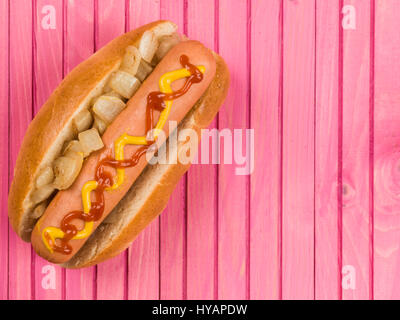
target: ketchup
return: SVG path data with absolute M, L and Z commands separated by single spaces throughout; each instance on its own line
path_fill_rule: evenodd
M 104 190 L 108 187 L 112 186 L 113 182 L 113 178 L 110 173 L 104 170 L 105 167 L 110 167 L 116 169 L 127 168 L 136 166 L 142 156 L 146 153 L 148 149 L 155 141 L 148 141 L 148 144 L 139 148 L 130 159 L 122 160 L 116 160 L 111 157 L 106 157 L 99 162 L 96 168 L 95 175 L 95 179 L 98 185 L 94 191 L 95 197 L 91 204 L 90 212 L 86 213 L 80 210 L 71 211 L 62 219 L 60 228 L 66 235 L 56 243 L 46 234 L 47 241 L 54 251 L 67 255 L 72 253 L 72 248 L 69 242 L 78 232 L 77 227 L 71 222 L 78 220 L 85 222 L 98 221 L 103 215 L 105 205 L 104 200 Z M 191 75 L 186 80 L 184 84 L 180 90 L 170 93 L 164 93 L 157 91 L 149 93 L 147 97 L 146 116 L 146 133 L 153 129 L 154 117 L 154 111 L 161 112 L 165 107 L 165 101 L 174 100 L 184 95 L 190 88 L 194 84 L 202 81 L 203 75 L 197 67 L 189 62 L 189 58 L 185 55 L 181 55 L 180 60 L 181 65 L 189 71 Z

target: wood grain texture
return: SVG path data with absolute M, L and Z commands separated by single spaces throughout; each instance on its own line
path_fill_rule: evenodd
M 284 21 L 283 78 L 283 156 L 282 227 L 282 264 L 282 293 L 284 299 L 314 299 L 314 152 L 314 115 L 315 39 L 315 1 L 285 1 L 283 17 Z
M 216 248 L 217 233 L 216 230 L 217 208 L 217 166 L 212 164 L 194 164 L 188 172 L 187 191 L 187 299 L 214 299 L 216 296 Z M 187 15 L 188 24 L 187 29 L 187 34 L 189 38 L 198 40 L 211 49 L 218 50 L 215 47 L 216 32 L 215 27 L 215 0 L 196 0 L 188 2 Z M 212 129 L 216 128 L 216 120 L 208 127 Z
M 159 260 L 159 217 L 143 231 L 133 243 L 129 250 L 128 273 L 128 299 L 159 299 L 159 273 L 160 269 Z M 134 29 L 144 24 L 160 19 L 160 0 L 145 1 L 137 0 L 130 0 L 128 11 L 129 29 Z
M 369 82 L 370 62 L 369 58 L 370 44 L 370 1 L 354 0 L 352 1 L 344 1 L 344 5 L 351 5 L 355 8 L 357 15 L 356 30 L 343 30 L 343 179 L 343 266 L 349 266 L 355 269 L 356 277 L 356 289 L 343 289 L 343 299 L 369 299 L 369 292 L 369 176 Z
M 339 148 L 338 138 L 339 128 L 338 78 L 339 58 L 339 13 L 341 9 L 338 1 L 329 1 L 317 0 L 316 5 L 316 69 L 315 82 L 316 86 L 315 135 L 315 257 L 315 299 L 338 299 L 341 295 L 341 267 L 339 263 L 340 259 L 340 237 L 338 220 L 339 210 L 338 200 L 339 176 L 338 164 Z
M 160 299 L 186 299 L 186 178 L 186 174 L 177 185 L 172 195 L 166 208 L 160 217 Z M 178 26 L 179 32 L 184 33 L 184 0 L 161 0 L 160 4 L 161 8 L 160 14 L 162 19 L 166 19 L 174 21 Z
M 33 22 L 35 47 L 34 48 L 34 77 L 33 81 L 34 89 L 34 97 L 33 109 L 35 115 L 47 99 L 63 78 L 63 54 L 62 50 L 63 46 L 63 5 L 61 0 L 46 1 L 42 0 L 37 0 L 34 4 L 36 8 L 36 16 Z M 63 291 L 62 283 L 63 271 L 61 267 L 53 265 L 35 254 L 34 256 L 35 262 L 35 299 L 41 300 L 50 299 L 61 299 Z M 49 13 L 44 6 L 52 6 L 55 10 L 55 29 L 46 29 L 42 26 L 42 22 Z M 44 283 L 46 279 L 45 277 L 53 273 L 53 269 L 55 277 L 55 288 L 52 283 L 50 287 Z
M 280 203 L 279 199 L 280 189 L 280 117 L 279 98 L 281 67 L 281 18 L 282 10 L 280 1 L 254 1 L 251 8 L 251 126 L 254 130 L 255 140 L 254 173 L 251 177 L 251 189 L 250 206 L 251 210 L 250 223 L 250 299 L 280 299 L 280 270 L 279 223 Z M 269 18 L 265 20 L 265 13 L 268 13 Z
M 93 0 L 78 2 L 69 0 L 64 3 L 64 13 L 65 17 L 64 22 L 64 76 L 81 62 L 89 57 L 94 51 L 94 4 Z M 89 300 L 95 298 L 97 293 L 95 280 L 97 275 L 96 271 L 96 267 L 93 267 L 80 270 L 66 270 L 65 283 L 65 298 L 70 299 Z
M 10 1 L 10 115 L 10 135 L 9 139 L 10 143 L 10 174 L 9 178 L 12 179 L 12 175 L 18 152 L 26 129 L 32 118 L 32 96 L 33 90 L 32 85 L 33 71 L 32 64 L 33 60 L 32 53 L 32 3 L 22 0 Z M 33 272 L 34 268 L 31 259 L 31 246 L 27 243 L 23 243 L 9 225 L 9 245 L 8 249 L 9 259 L 9 299 L 30 299 L 35 297 Z
M 9 9 L 8 2 L 4 1 L 0 3 L 0 70 L 3 70 L 3 74 L 0 80 L 0 111 L 0 138 L 3 142 L 0 146 L 0 173 L 2 180 L 0 194 L 1 207 L 0 220 L 0 300 L 4 300 L 8 298 L 8 229 L 7 200 L 9 180 L 9 148 L 8 144 L 9 138 L 9 123 L 8 119 L 9 115 L 9 66 L 8 62 L 9 56 Z
M 375 130 L 374 139 L 374 201 L 375 205 L 374 220 L 374 299 L 400 299 L 399 281 L 400 259 L 399 241 L 400 237 L 400 210 L 399 194 L 400 182 L 399 160 L 400 150 L 399 146 L 400 136 L 400 113 L 399 109 L 400 93 L 400 82 L 399 78 L 400 66 L 399 56 L 400 52 L 400 36 L 398 31 L 400 27 L 400 2 L 391 0 L 387 1 L 377 0 L 375 6 L 375 73 L 374 126 Z
M 248 244 L 248 229 L 249 215 L 248 206 L 249 176 L 235 175 L 235 165 L 224 164 L 219 166 L 218 203 L 218 299 L 244 299 L 248 298 Z M 247 35 L 247 2 L 243 0 L 237 1 L 234 7 L 230 1 L 219 0 L 219 51 L 227 63 L 231 73 L 231 83 L 230 92 L 219 114 L 219 129 L 241 129 L 247 128 L 249 123 L 248 96 Z M 231 30 L 233 20 L 235 25 L 235 31 Z M 221 151 L 226 141 L 221 143 Z M 246 144 L 243 139 L 243 146 Z
M 96 50 L 101 48 L 114 38 L 124 33 L 125 29 L 125 0 L 97 0 L 95 11 L 96 18 L 95 46 Z M 124 252 L 110 260 L 98 265 L 97 270 L 97 298 L 103 300 L 116 299 L 123 299 L 126 297 L 125 292 L 125 284 L 127 272 L 127 265 L 128 251 L 124 251 Z M 115 19 L 115 17 L 120 17 L 120 19 Z

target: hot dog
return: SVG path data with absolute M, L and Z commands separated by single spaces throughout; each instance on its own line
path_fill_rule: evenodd
M 114 40 L 70 73 L 52 95 L 29 126 L 16 163 L 15 174 L 9 195 L 9 215 L 12 226 L 23 239 L 32 242 L 33 247 L 38 254 L 51 262 L 74 268 L 96 264 L 117 254 L 129 245 L 143 228 L 162 211 L 173 188 L 190 164 L 151 165 L 146 161 L 163 143 L 170 144 L 179 151 L 183 144 L 169 141 L 168 137 L 175 128 L 166 122 L 178 124 L 178 129 L 191 128 L 198 132 L 209 124 L 225 98 L 229 84 L 229 73 L 222 59 L 199 42 L 182 38 L 176 32 L 176 25 L 167 21 L 159 21 L 130 32 Z

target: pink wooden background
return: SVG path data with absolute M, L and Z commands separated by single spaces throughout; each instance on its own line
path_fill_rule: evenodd
M 0 299 L 380 299 L 400 298 L 400 0 L 87 0 L 0 0 L 0 169 L 1 173 L 0 258 Z M 151 224 L 124 253 L 112 260 L 88 269 L 71 271 L 56 267 L 56 289 L 43 289 L 42 283 L 48 263 L 35 255 L 30 246 L 17 238 L 7 221 L 7 193 L 20 143 L 28 123 L 54 88 L 71 69 L 118 34 L 159 18 L 174 20 L 184 34 L 202 41 L 225 58 L 231 70 L 232 84 L 227 100 L 211 127 L 236 129 L 253 128 L 255 133 L 255 170 L 251 176 L 236 176 L 233 165 L 194 165 L 180 182 L 162 216 Z M 44 5 L 52 5 L 56 10 L 56 28 L 47 30 L 41 27 Z M 342 29 L 342 7 L 352 5 L 356 15 L 356 29 Z M 345 275 L 354 271 L 355 287 L 342 286 L 342 268 Z

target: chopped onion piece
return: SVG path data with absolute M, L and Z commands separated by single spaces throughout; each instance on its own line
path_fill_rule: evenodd
M 168 36 L 162 37 L 160 40 L 160 44 L 158 49 L 155 54 L 156 63 L 158 63 L 172 48 L 180 42 L 179 35 L 175 33 L 175 34 Z
M 101 149 L 104 145 L 102 140 L 96 128 L 92 128 L 83 132 L 81 132 L 78 136 L 84 154 L 89 154 L 94 151 Z
M 152 66 L 144 60 L 142 59 L 139 66 L 136 76 L 141 82 L 143 82 L 153 70 Z
M 36 187 L 39 188 L 40 188 L 50 183 L 54 180 L 54 176 L 52 168 L 49 165 L 41 170 L 36 180 Z
M 85 158 L 90 154 L 84 152 L 81 143 L 77 140 L 73 140 L 69 142 L 65 149 L 63 153 L 63 155 L 69 157 L 73 157 L 71 158 L 78 156 L 75 154 L 79 153 L 78 157 L 83 156 L 83 158 Z
M 139 87 L 141 83 L 140 82 L 136 77 L 124 71 L 117 71 L 112 77 L 109 84 L 112 89 L 127 99 L 131 98 L 136 91 Z
M 40 218 L 43 214 L 47 206 L 47 201 L 44 201 L 40 203 L 34 208 L 33 213 L 31 216 L 31 218 L 37 219 Z
M 140 64 L 141 56 L 139 50 L 134 46 L 129 46 L 126 48 L 126 52 L 124 57 L 122 61 L 121 68 L 122 70 L 127 72 L 134 76 L 136 74 Z
M 66 155 L 70 153 L 74 153 L 83 152 L 82 147 L 79 141 L 77 140 L 73 140 L 69 142 L 65 148 L 63 154 Z
M 76 133 L 82 132 L 82 131 L 86 130 L 91 127 L 93 120 L 91 113 L 86 109 L 83 109 L 73 120 L 73 124 L 76 131 Z
M 94 118 L 95 119 L 94 121 L 93 128 L 97 129 L 100 135 L 103 135 L 107 127 L 107 124 L 102 120 L 95 115 Z
M 174 24 L 170 22 L 165 22 L 160 24 L 159 24 L 152 29 L 152 30 L 157 37 L 159 38 L 163 36 L 167 36 L 172 34 L 177 31 L 177 26 Z
M 52 184 L 48 184 L 37 189 L 32 193 L 31 200 L 36 204 L 41 202 L 49 198 L 55 189 L 53 185 Z
M 54 161 L 54 171 L 56 177 L 53 184 L 55 188 L 60 190 L 64 190 L 71 186 L 75 180 L 79 173 L 81 169 L 83 161 L 83 157 L 82 153 L 73 153 L 73 157 L 71 153 L 67 156 L 60 157 Z
M 101 96 L 96 102 L 93 107 L 93 111 L 95 115 L 106 123 L 108 124 L 112 122 L 115 118 L 125 107 L 125 103 L 121 100 L 118 98 L 110 96 Z
M 146 61 L 150 63 L 153 59 L 154 55 L 158 48 L 158 39 L 154 32 L 152 30 L 148 30 L 144 32 L 140 41 L 139 47 L 139 51 L 142 58 Z
M 115 97 L 123 101 L 126 100 L 123 96 L 116 92 L 112 90 L 112 91 L 105 93 L 104 96 Z

